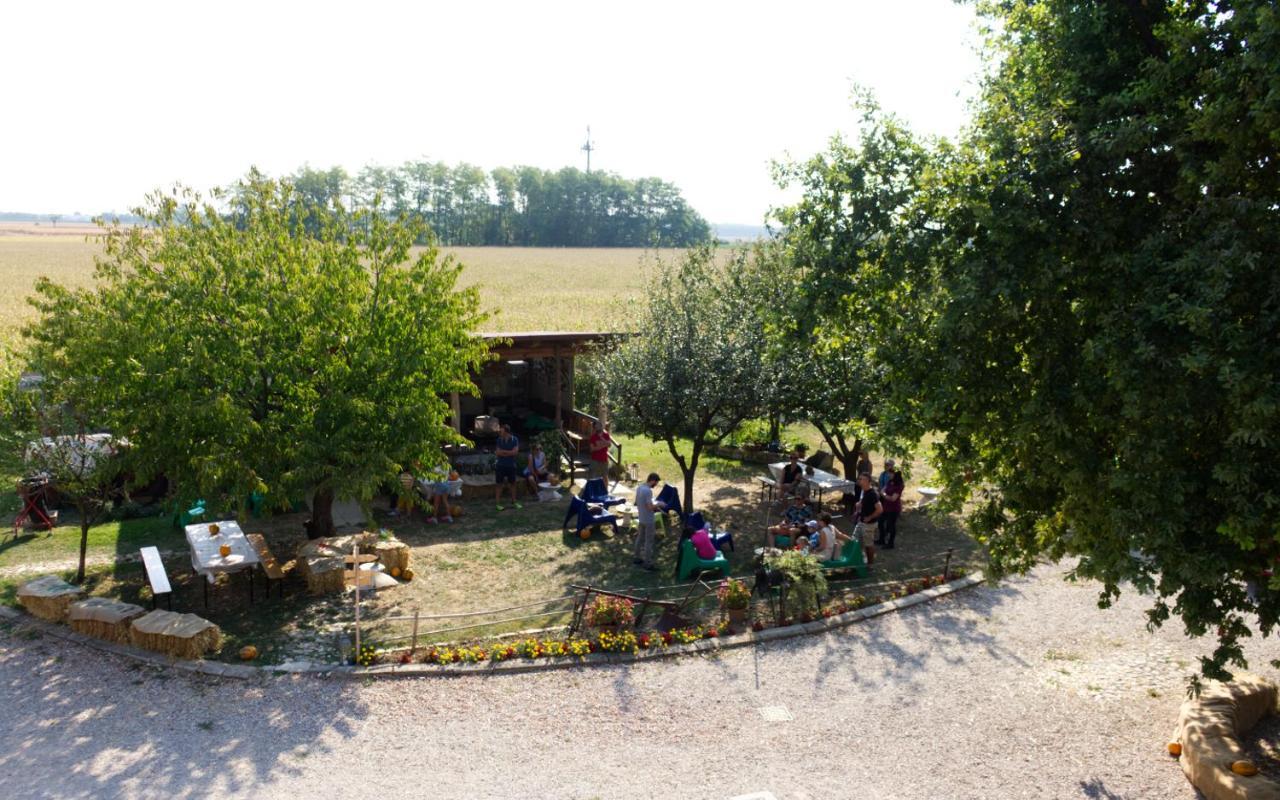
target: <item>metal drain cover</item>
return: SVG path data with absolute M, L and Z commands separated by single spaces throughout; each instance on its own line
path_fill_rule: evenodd
M 764 720 L 770 722 L 781 722 L 792 721 L 795 717 L 783 706 L 766 706 L 758 708 L 759 712 Z

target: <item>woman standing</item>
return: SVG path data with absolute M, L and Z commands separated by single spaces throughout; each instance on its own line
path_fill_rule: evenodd
M 886 549 L 894 549 L 897 530 L 897 524 L 902 508 L 902 496 L 905 486 L 905 482 L 900 470 L 895 464 L 889 467 L 891 474 L 883 493 L 882 498 L 883 512 L 881 516 L 881 544 Z

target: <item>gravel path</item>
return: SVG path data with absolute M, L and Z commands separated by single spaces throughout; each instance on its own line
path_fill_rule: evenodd
M 1152 637 L 1144 632 L 1141 599 L 1127 596 L 1111 611 L 1096 610 L 1094 587 L 1065 584 L 1061 567 L 1045 567 L 1027 578 L 975 589 L 826 635 L 725 652 L 715 657 L 504 677 L 370 682 L 283 678 L 252 684 L 180 677 L 118 661 L 69 643 L 30 638 L 19 628 L 0 635 L 0 797 L 414 797 L 661 798 L 723 798 L 768 791 L 781 800 L 808 798 L 1188 798 L 1196 796 L 1164 749 L 1197 648 L 1171 628 Z M 1264 662 L 1280 656 L 1280 646 L 1268 640 L 1249 650 L 1257 672 L 1278 677 Z M 767 721 L 761 707 L 781 708 L 788 721 Z

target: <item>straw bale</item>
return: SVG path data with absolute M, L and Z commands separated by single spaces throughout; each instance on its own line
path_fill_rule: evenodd
M 84 593 L 83 589 L 68 583 L 54 575 L 46 575 L 28 582 L 18 589 L 17 594 L 19 601 L 29 613 L 42 619 L 55 622 L 60 622 L 66 619 L 68 610 L 72 602 L 83 597 Z
M 299 571 L 304 575 L 309 592 L 316 595 L 342 591 L 344 587 L 344 565 L 341 557 L 312 556 L 298 559 Z
M 206 653 L 215 652 L 221 648 L 221 632 L 218 626 L 193 614 L 183 614 L 159 610 L 155 610 L 133 621 L 130 631 L 130 640 L 134 646 L 166 654 L 176 658 L 193 659 L 201 658 Z
M 103 598 L 90 598 L 71 604 L 68 614 L 71 628 L 80 633 L 113 642 L 128 643 L 130 638 L 131 621 L 147 613 L 141 606 Z
M 375 549 L 378 559 L 389 573 L 392 569 L 398 568 L 402 571 L 409 568 L 411 555 L 411 550 L 406 544 L 396 539 L 378 542 Z

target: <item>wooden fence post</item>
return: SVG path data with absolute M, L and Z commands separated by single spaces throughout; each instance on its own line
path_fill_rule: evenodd
M 411 648 L 411 655 L 416 652 L 416 647 L 419 628 L 419 611 L 415 610 L 414 615 Z

